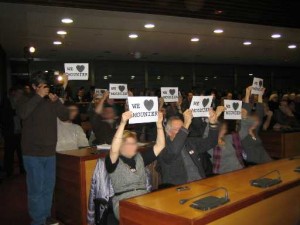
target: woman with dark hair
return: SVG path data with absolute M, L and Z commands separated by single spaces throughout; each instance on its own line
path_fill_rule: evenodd
M 222 120 L 220 127 L 218 140 L 218 144 L 213 150 L 213 170 L 214 174 L 221 174 L 225 173 L 244 168 L 243 158 L 243 154 L 239 135 L 237 131 L 237 125 L 236 120 Z M 219 117 L 222 118 L 222 116 Z

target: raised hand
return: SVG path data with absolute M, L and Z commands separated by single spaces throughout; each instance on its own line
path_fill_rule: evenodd
M 223 106 L 218 106 L 216 110 L 216 114 L 217 118 L 225 111 L 225 107 Z
M 159 111 L 158 114 L 157 127 L 161 126 L 160 127 L 162 126 L 163 118 L 163 113 Z
M 125 124 L 126 124 L 129 119 L 132 118 L 132 112 L 131 111 L 127 111 L 122 114 L 122 118 L 121 122 Z
M 209 123 L 214 124 L 216 124 L 218 120 L 218 117 L 216 111 L 212 110 L 214 109 L 209 109 Z
M 192 111 L 191 109 L 187 109 L 183 114 L 184 120 L 184 126 L 187 130 L 190 125 L 192 121 L 193 116 Z
M 56 102 L 58 100 L 58 96 L 55 94 L 49 93 L 48 95 L 50 100 L 53 102 Z

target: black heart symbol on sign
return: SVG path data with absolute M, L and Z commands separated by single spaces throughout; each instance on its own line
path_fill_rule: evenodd
M 239 106 L 239 103 L 238 102 L 234 102 L 232 105 L 235 111 L 236 110 L 237 110 Z
M 77 65 L 76 68 L 80 73 L 85 69 L 85 66 L 83 65 Z
M 145 100 L 144 103 L 145 108 L 149 111 L 153 108 L 154 104 L 153 100 Z
M 202 101 L 203 108 L 204 107 L 206 107 L 207 106 L 209 102 L 209 98 L 204 98 Z
M 175 94 L 175 89 L 170 89 L 169 92 L 172 96 L 173 95 Z
M 259 86 L 262 87 L 263 83 L 263 81 L 261 79 L 259 82 Z
M 123 92 L 125 90 L 125 86 L 123 85 L 121 85 L 118 87 L 121 92 Z

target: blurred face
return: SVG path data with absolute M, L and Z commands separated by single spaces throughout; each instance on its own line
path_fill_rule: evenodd
M 190 101 L 191 101 L 193 97 L 193 93 L 189 92 L 187 97 L 189 102 Z
M 26 94 L 30 94 L 31 91 L 30 86 L 26 85 L 24 88 L 24 93 Z
M 78 96 L 83 97 L 84 95 L 84 90 L 79 90 L 78 92 Z
M 68 108 L 70 112 L 70 121 L 73 121 L 78 115 L 79 111 L 77 106 L 69 106 Z
M 111 107 L 107 107 L 103 109 L 102 116 L 105 120 L 111 120 L 115 119 L 115 113 L 113 108 Z
M 129 137 L 125 139 L 121 146 L 120 152 L 121 154 L 122 155 L 128 158 L 132 158 L 135 154 L 136 155 L 138 147 L 137 142 L 137 140 L 136 139 L 132 137 Z
M 228 93 L 227 95 L 227 99 L 232 100 L 232 96 L 233 98 L 232 93 Z
M 171 123 L 170 130 L 168 131 L 168 135 L 172 141 L 174 139 L 176 135 L 179 131 L 183 125 L 183 122 L 180 120 L 173 120 Z

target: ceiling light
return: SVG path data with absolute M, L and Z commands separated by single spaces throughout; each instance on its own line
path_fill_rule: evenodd
M 53 44 L 56 45 L 61 45 L 63 43 L 60 41 L 54 41 Z
M 157 79 L 160 80 L 160 76 L 157 76 Z
M 198 42 L 199 40 L 200 39 L 196 37 L 192 37 L 194 38 L 191 38 L 191 42 Z
M 108 77 L 112 77 L 112 75 L 108 75 Z
M 281 36 L 281 34 L 275 33 L 270 36 L 275 39 L 282 37 Z
M 184 76 L 181 76 L 180 79 L 183 80 L 184 80 Z
M 248 46 L 252 44 L 252 42 L 250 41 L 244 41 L 243 44 L 244 45 Z
M 289 49 L 293 49 L 297 48 L 297 45 L 293 44 L 289 45 L 288 46 Z
M 145 24 L 144 27 L 148 29 L 151 29 L 155 27 L 155 24 L 149 23 L 147 24 Z
M 135 77 L 136 76 L 131 76 L 131 79 L 134 79 Z
M 60 21 L 63 23 L 68 24 L 73 23 L 73 20 L 70 18 L 64 18 Z
M 215 79 L 217 79 L 217 76 L 212 77 Z
M 68 33 L 66 31 L 62 30 L 56 32 L 58 33 L 56 34 L 61 35 L 66 35 Z
M 215 28 L 214 33 L 218 34 L 223 33 L 223 30 L 221 29 L 216 29 Z
M 106 76 L 104 76 L 103 79 L 107 80 L 109 78 Z
M 48 70 L 43 71 L 46 73 L 48 73 Z
M 30 53 L 34 53 L 36 51 L 35 47 L 31 46 L 32 47 L 28 47 L 30 48 L 28 49 Z
M 253 76 L 253 74 L 251 73 L 249 73 L 249 76 Z
M 131 34 L 130 33 L 128 37 L 132 39 L 134 39 L 138 38 L 138 35 L 134 33 Z

